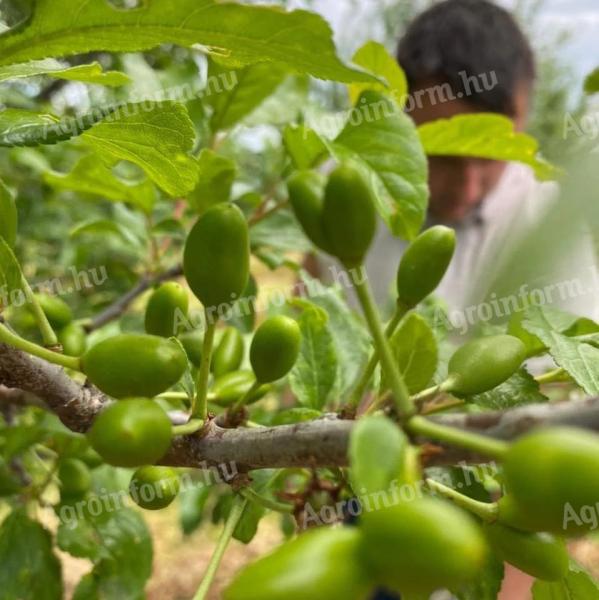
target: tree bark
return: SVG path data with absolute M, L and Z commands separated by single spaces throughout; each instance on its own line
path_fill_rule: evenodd
M 213 420 L 198 434 L 175 437 L 171 447 L 160 463 L 175 466 L 204 468 L 214 466 L 234 464 L 238 472 L 262 468 L 347 466 L 348 441 L 354 421 L 340 419 L 333 415 L 326 415 L 320 419 L 285 426 L 226 429 Z M 22 404 L 27 400 L 42 403 L 58 416 L 69 429 L 83 433 L 91 426 L 94 417 L 111 400 L 93 386 L 73 379 L 62 368 L 0 343 L 0 402 Z M 572 426 L 599 431 L 599 398 L 590 398 L 582 401 L 554 404 L 527 405 L 507 411 L 449 414 L 430 418 L 445 424 L 506 440 L 515 438 L 533 427 L 544 424 Z M 454 464 L 460 462 L 480 462 L 486 459 L 458 448 L 447 448 L 434 442 L 433 450 L 425 453 L 427 465 Z M 173 421 L 181 423 L 181 414 L 173 414 Z M 431 442 L 420 438 L 418 442 Z

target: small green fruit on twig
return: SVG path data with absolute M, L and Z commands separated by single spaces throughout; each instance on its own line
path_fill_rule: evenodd
M 244 353 L 244 343 L 243 338 L 239 330 L 234 327 L 227 327 L 223 333 L 219 343 L 215 349 L 212 357 L 211 370 L 216 378 L 230 372 L 238 369 L 243 359 Z
M 549 581 L 556 581 L 562 579 L 567 573 L 569 566 L 569 558 L 566 546 L 563 540 L 547 533 L 532 533 L 520 531 L 497 522 L 492 524 L 485 524 L 483 528 L 493 551 L 500 557 L 524 572 L 538 579 Z
M 374 199 L 371 189 L 358 169 L 348 164 L 343 164 L 335 169 L 330 175 L 326 186 L 322 214 L 322 225 L 327 247 L 330 249 L 330 253 L 336 257 L 348 268 L 357 267 L 362 263 L 375 236 L 377 223 Z
M 88 434 L 88 438 L 93 447 L 109 465 L 125 467 L 136 467 L 157 462 L 166 452 L 170 446 L 172 434 L 172 425 L 167 415 L 159 405 L 148 399 L 134 398 L 122 400 L 105 408 L 96 418 Z
M 82 357 L 82 369 L 92 383 L 105 393 L 115 398 L 134 396 L 154 397 L 165 391 L 179 380 L 187 368 L 187 359 L 184 352 L 176 342 L 155 336 L 136 334 L 121 334 L 102 341 L 88 350 Z
M 294 319 L 281 315 L 268 318 L 255 332 L 250 349 L 250 361 L 258 383 L 269 383 L 280 379 L 286 375 L 294 365 L 299 354 L 301 341 L 301 332 L 298 324 Z
M 484 392 L 493 388 L 502 383 L 512 376 L 526 358 L 526 350 L 524 345 L 519 339 L 509 335 L 494 335 L 480 338 L 469 342 L 457 350 L 449 360 L 448 369 L 449 374 L 446 380 L 439 388 L 444 391 L 460 395 L 472 395 Z
M 402 256 L 397 273 L 397 283 L 398 302 L 403 306 L 411 308 L 417 305 L 436 289 L 444 276 L 451 261 L 455 248 L 455 232 L 449 228 L 441 225 L 431 227 L 420 234 L 408 247 Z
M 561 535 L 581 535 L 589 532 L 594 524 L 581 516 L 588 507 L 595 509 L 599 496 L 599 435 L 569 427 L 546 427 L 524 435 L 511 446 L 504 458 L 504 473 L 509 502 L 504 499 L 500 502 L 500 518 L 540 531 L 548 531 Z
M 183 263 L 185 277 L 192 291 L 206 308 L 229 304 L 241 296 L 246 287 L 249 276 L 249 258 L 250 254 L 248 226 L 245 217 L 238 207 L 228 202 L 212 206 L 200 217 L 188 235 L 185 246 Z
M 189 301 L 188 292 L 178 282 L 167 282 L 160 285 L 151 295 L 146 306 L 145 319 L 145 329 L 148 334 L 165 337 L 170 337 L 177 334 L 176 327 L 177 320 L 186 317 L 188 311 Z
M 178 494 L 180 488 L 180 484 L 177 472 L 173 469 L 168 467 L 154 466 L 143 466 L 136 470 L 131 479 L 129 487 L 129 494 L 136 504 L 147 510 L 157 510 L 162 509 L 171 504 Z

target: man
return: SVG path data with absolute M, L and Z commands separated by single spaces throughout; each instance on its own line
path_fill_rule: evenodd
M 487 112 L 498 113 L 511 119 L 518 132 L 525 127 L 530 107 L 535 75 L 534 57 L 529 43 L 512 16 L 505 10 L 486 0 L 445 0 L 424 12 L 411 23 L 399 43 L 397 57 L 408 78 L 410 97 L 406 109 L 417 125 L 461 114 Z M 502 307 L 514 309 L 518 298 L 508 302 L 497 294 L 506 293 L 506 286 L 497 283 L 497 278 L 510 269 L 510 261 L 514 260 L 506 248 L 517 248 L 519 243 L 551 207 L 558 191 L 555 184 L 537 182 L 530 168 L 520 164 L 474 158 L 429 156 L 430 203 L 427 224 L 444 223 L 456 229 L 457 245 L 454 260 L 437 293 L 447 303 L 454 326 L 461 329 L 477 318 L 476 306 L 485 300 L 494 299 L 493 317 L 503 317 Z M 377 300 L 382 303 L 389 299 L 389 285 L 394 279 L 397 260 L 406 245 L 381 227 L 366 264 Z M 518 282 L 511 282 L 507 289 L 511 293 L 518 289 L 521 296 L 520 307 L 524 307 L 525 296 L 539 286 L 544 290 L 545 282 L 562 278 L 552 266 L 552 273 L 540 273 L 532 267 Z M 588 314 L 589 297 L 574 293 L 575 298 L 561 298 L 570 309 Z M 580 268 L 580 255 L 586 256 L 585 268 L 595 264 L 588 243 L 576 256 Z M 560 272 L 569 273 L 570 269 L 565 265 Z M 460 318 L 452 319 L 452 308 Z M 464 323 L 468 308 L 470 318 Z

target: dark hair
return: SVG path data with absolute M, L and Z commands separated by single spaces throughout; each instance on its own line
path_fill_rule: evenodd
M 450 85 L 454 94 L 464 94 L 464 76 L 472 77 L 493 76 L 494 86 L 486 86 L 484 90 L 469 97 L 469 101 L 486 111 L 514 114 L 514 95 L 517 84 L 522 82 L 532 84 L 535 77 L 535 68 L 533 52 L 527 39 L 510 13 L 486 0 L 445 0 L 422 13 L 410 24 L 398 47 L 397 56 L 398 61 L 406 73 L 410 90 L 415 86 L 432 81 Z

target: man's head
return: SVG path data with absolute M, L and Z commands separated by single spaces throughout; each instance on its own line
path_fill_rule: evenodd
M 423 13 L 411 23 L 399 44 L 397 58 L 407 76 L 410 92 L 407 108 L 417 124 L 465 113 L 486 112 L 500 113 L 513 119 L 517 129 L 523 129 L 526 120 L 535 72 L 533 53 L 527 40 L 511 15 L 503 9 L 486 0 L 444 0 Z M 433 217 L 443 222 L 459 222 L 469 214 L 496 185 L 506 164 L 489 160 L 452 157 L 430 157 L 429 162 L 429 182 L 431 190 L 430 210 Z

